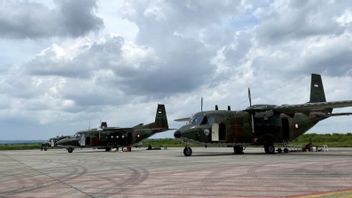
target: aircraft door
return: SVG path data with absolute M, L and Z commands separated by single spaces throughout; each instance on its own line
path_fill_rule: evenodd
M 214 141 L 219 141 L 219 125 L 218 123 L 214 123 L 212 124 L 211 135 L 211 140 Z
M 226 125 L 224 123 L 220 123 L 219 126 L 219 140 L 226 140 Z
M 80 146 L 85 146 L 86 144 L 86 139 L 85 134 L 81 134 L 81 137 L 79 142 Z
M 283 139 L 284 141 L 288 141 L 290 136 L 289 132 L 290 130 L 289 126 L 289 122 L 287 118 L 282 118 L 282 125 Z

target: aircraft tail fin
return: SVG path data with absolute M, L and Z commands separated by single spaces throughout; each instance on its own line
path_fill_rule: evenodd
M 311 86 L 310 95 L 310 99 L 309 103 L 326 102 L 326 99 L 323 85 L 321 75 L 317 74 L 312 74 L 311 79 Z
M 169 129 L 167 117 L 166 113 L 165 106 L 164 104 L 158 104 L 155 120 L 155 125 L 158 127 L 165 129 Z

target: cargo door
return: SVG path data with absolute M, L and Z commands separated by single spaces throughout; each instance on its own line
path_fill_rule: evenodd
M 86 138 L 85 134 L 81 134 L 81 137 L 79 142 L 80 146 L 85 146 L 86 144 Z
M 219 141 L 219 125 L 218 123 L 214 123 L 212 124 L 212 128 L 211 132 L 212 130 L 211 137 L 212 139 L 210 140 L 215 141 Z
M 282 118 L 282 123 L 283 139 L 284 141 L 288 141 L 290 136 L 289 132 L 290 134 L 290 131 L 289 122 L 287 118 Z
M 220 123 L 219 126 L 219 140 L 223 141 L 226 140 L 226 125 L 224 123 Z

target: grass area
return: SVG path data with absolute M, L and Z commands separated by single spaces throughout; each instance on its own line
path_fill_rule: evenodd
M 309 143 L 310 139 L 314 145 L 320 146 L 324 145 L 328 145 L 330 147 L 352 147 L 352 135 L 351 133 L 343 134 L 336 134 L 338 133 L 330 134 L 319 134 L 314 133 L 310 134 L 305 134 L 301 136 L 291 143 L 294 144 L 299 144 L 304 145 Z
M 170 147 L 183 147 L 184 145 L 181 141 L 171 138 L 166 138 L 162 139 L 147 139 L 142 141 L 144 147 L 145 146 L 152 145 L 154 147 L 161 147 L 165 146 Z
M 39 150 L 41 146 L 41 144 L 37 144 L 31 143 L 33 144 L 1 144 L 0 146 L 0 150 L 26 150 L 37 149 Z

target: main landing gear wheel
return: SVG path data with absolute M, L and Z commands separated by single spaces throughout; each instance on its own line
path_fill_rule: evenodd
M 107 152 L 111 151 L 111 147 L 106 147 L 105 150 Z
M 74 149 L 72 148 L 67 148 L 68 153 L 72 153 Z
M 234 153 L 237 154 L 243 154 L 243 146 L 241 145 L 237 145 L 235 146 L 234 147 Z
M 192 155 L 192 151 L 191 147 L 185 147 L 183 151 L 184 155 L 187 156 L 191 156 Z
M 264 145 L 264 149 L 267 154 L 274 154 L 275 152 L 275 146 L 271 144 L 266 144 L 268 145 Z
M 280 148 L 278 148 L 277 151 L 278 153 L 282 153 L 282 149 Z

